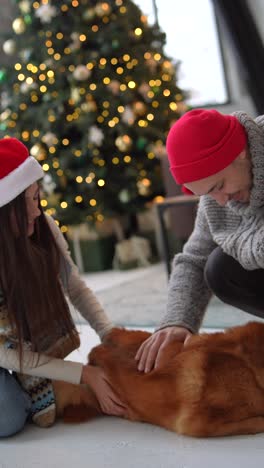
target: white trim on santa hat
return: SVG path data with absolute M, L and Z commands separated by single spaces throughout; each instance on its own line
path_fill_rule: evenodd
M 31 185 L 43 177 L 44 173 L 41 166 L 33 156 L 28 156 L 24 162 L 6 176 L 0 180 L 0 207 L 4 206 L 13 200 Z

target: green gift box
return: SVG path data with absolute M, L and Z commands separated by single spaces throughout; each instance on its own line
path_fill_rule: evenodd
M 84 272 L 90 272 L 101 271 L 109 269 L 112 269 L 112 263 L 114 255 L 116 240 L 115 236 L 109 236 L 96 239 L 86 240 L 80 240 L 79 242 L 82 259 L 83 267 Z M 76 264 L 78 264 L 73 246 L 73 241 L 68 239 L 68 243 L 71 251 L 72 257 Z

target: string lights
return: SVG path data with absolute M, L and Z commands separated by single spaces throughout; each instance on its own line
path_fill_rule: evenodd
M 44 184 L 43 208 L 62 222 L 61 228 L 65 233 L 66 225 L 84 220 L 97 221 L 108 215 L 119 214 L 127 210 L 138 212 L 149 199 L 157 199 L 162 191 L 162 183 L 159 158 L 164 156 L 166 134 L 170 126 L 186 109 L 183 92 L 176 85 L 175 64 L 163 53 L 164 35 L 156 26 L 149 26 L 147 18 L 132 1 L 99 1 L 92 6 L 89 1 L 79 0 L 66 1 L 42 0 L 37 1 L 17 0 L 20 15 L 12 22 L 13 36 L 4 42 L 3 50 L 8 55 L 16 55 L 17 59 L 10 73 L 4 69 L 0 69 L 0 82 L 3 86 L 0 113 L 0 131 L 2 136 L 15 135 L 27 144 L 31 153 L 42 165 L 44 171 L 51 176 L 53 185 Z

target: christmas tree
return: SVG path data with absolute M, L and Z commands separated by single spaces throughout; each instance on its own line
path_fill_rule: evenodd
M 18 14 L 13 20 L 13 33 L 3 39 L 3 50 L 14 63 L 0 70 L 0 84 L 1 100 L 0 129 L 1 137 L 14 136 L 22 140 L 41 164 L 46 174 L 43 184 L 45 195 L 41 202 L 46 211 L 59 220 L 66 231 L 66 225 L 89 221 L 94 223 L 103 219 L 128 214 L 133 215 L 144 209 L 146 203 L 163 194 L 160 158 L 165 152 L 166 135 L 171 125 L 185 109 L 182 92 L 176 85 L 177 65 L 164 54 L 165 35 L 157 25 L 149 26 L 146 17 L 132 1 L 114 0 L 103 1 L 89 0 L 17 0 Z

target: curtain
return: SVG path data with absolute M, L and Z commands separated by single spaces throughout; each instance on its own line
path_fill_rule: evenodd
M 264 114 L 264 50 L 263 43 L 250 10 L 245 0 L 212 0 L 216 11 L 216 15 L 221 15 L 225 22 L 236 50 L 238 54 L 245 73 L 248 90 L 255 105 L 256 109 L 259 114 Z

